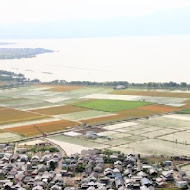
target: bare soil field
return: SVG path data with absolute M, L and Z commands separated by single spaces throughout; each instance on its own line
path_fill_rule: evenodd
M 60 85 L 37 85 L 37 87 L 48 87 L 48 89 L 44 89 L 48 91 L 61 92 L 65 92 L 74 90 L 84 88 L 81 86 L 74 86 Z
M 165 113 L 178 111 L 181 109 L 177 108 L 171 107 L 170 106 L 158 105 L 150 105 L 148 106 L 144 106 L 139 108 L 139 109 L 151 111 L 154 111 L 158 113 Z
M 35 127 L 37 127 L 42 131 L 45 133 L 49 133 L 57 131 L 60 131 L 68 128 L 69 127 L 73 127 L 77 125 L 78 123 L 70 121 L 64 120 L 59 120 L 61 121 L 57 121 L 44 123 L 34 125 L 30 125 L 18 127 L 10 128 L 6 129 L 6 131 L 13 132 L 27 137 L 32 136 L 38 135 L 42 135 L 42 133 Z
M 0 124 L 7 124 L 11 123 L 22 122 L 26 121 L 35 120 L 45 118 L 47 117 L 38 114 L 26 112 L 13 109 L 7 108 L 3 109 L 1 109 L 0 112 Z
M 66 114 L 70 113 L 83 111 L 87 111 L 89 109 L 85 108 L 78 107 L 71 105 L 62 105 L 64 106 L 59 106 L 53 107 L 42 109 L 31 110 L 32 112 L 41 113 L 39 114 L 54 115 Z

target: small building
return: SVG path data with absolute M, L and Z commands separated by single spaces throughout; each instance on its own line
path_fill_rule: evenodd
M 128 88 L 124 85 L 117 85 L 117 86 L 113 88 L 116 90 L 122 90 Z
M 97 138 L 97 134 L 95 132 L 91 131 L 87 131 L 86 133 L 86 137 L 90 139 L 94 139 Z
M 180 189 L 188 189 L 188 185 L 186 181 L 176 181 L 176 186 Z

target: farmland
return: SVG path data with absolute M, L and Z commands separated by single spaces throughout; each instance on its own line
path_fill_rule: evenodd
M 87 108 L 95 110 L 105 111 L 110 112 L 114 112 L 126 110 L 135 108 L 143 106 L 150 105 L 150 103 L 145 102 L 131 101 L 113 100 L 96 100 L 92 101 L 89 101 L 78 104 L 75 104 L 78 106 Z
M 36 128 L 38 128 L 45 133 L 49 133 L 63 130 L 67 129 L 67 128 L 76 126 L 78 123 L 70 121 L 64 120 L 59 120 L 61 121 L 47 122 L 34 125 L 28 125 L 19 127 L 9 128 L 8 127 L 7 131 L 15 133 L 26 137 L 38 135 L 41 135 L 41 132 Z
M 40 115 L 33 113 L 25 112 L 13 109 L 6 108 L 4 109 L 0 109 L 0 124 L 4 124 L 13 123 L 21 121 L 23 122 L 26 121 L 45 118 L 45 116 Z
M 47 87 L 46 91 L 47 89 L 47 91 L 62 92 L 66 92 L 74 90 L 84 88 L 80 86 L 67 86 L 59 85 L 61 86 L 57 85 L 38 85 L 38 87 Z
M 141 91 L 133 90 L 123 90 L 119 91 L 116 91 L 112 92 L 113 94 L 120 95 L 131 95 L 146 96 L 161 97 L 167 97 L 182 98 L 190 98 L 190 93 L 181 92 L 163 91 L 158 91 L 148 90 L 150 91 L 146 90 Z
M 62 105 L 64 106 L 59 106 L 46 108 L 34 110 L 30 110 L 33 112 L 36 112 L 41 114 L 52 115 L 66 114 L 71 113 L 83 111 L 87 111 L 89 109 L 74 106 L 70 105 Z
M 124 90 L 130 93 L 122 95 L 116 93 L 122 93 L 122 91 L 116 91 L 109 87 L 93 87 L 71 86 L 45 85 L 40 85 L 36 86 L 28 86 L 4 90 L 0 90 L 0 133 L 2 142 L 18 140 L 28 137 L 32 137 L 61 131 L 60 135 L 49 136 L 48 139 L 64 147 L 66 151 L 71 151 L 72 147 L 79 150 L 87 148 L 109 148 L 115 150 L 119 150 L 123 152 L 131 152 L 145 154 L 162 154 L 171 155 L 177 154 L 189 155 L 189 150 L 190 143 L 188 138 L 190 133 L 190 115 L 187 109 L 190 101 L 189 94 L 186 92 L 182 93 L 178 92 L 153 92 L 143 91 L 144 94 L 138 92 L 140 90 Z M 98 135 L 98 139 L 87 139 L 85 135 L 87 131 L 93 131 Z M 80 134 L 76 136 L 69 136 L 70 132 L 74 132 Z M 136 92 L 135 96 L 130 94 Z M 83 127 L 85 123 L 88 127 Z

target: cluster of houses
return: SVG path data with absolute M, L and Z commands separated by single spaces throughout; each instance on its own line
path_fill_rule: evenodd
M 168 161 L 164 162 L 162 166 L 145 164 L 141 162 L 141 159 L 132 154 L 125 155 L 117 152 L 107 153 L 103 151 L 93 150 L 83 150 L 79 156 L 79 154 L 75 154 L 68 158 L 64 159 L 63 165 L 65 173 L 69 172 L 69 171 L 74 173 L 81 172 L 81 179 L 77 181 L 78 187 L 77 189 L 82 189 L 93 190 L 97 189 L 102 190 L 110 190 L 114 189 L 125 190 L 131 189 L 144 190 L 150 190 L 167 187 L 172 184 L 172 186 L 181 189 L 188 189 L 188 184 L 186 180 L 188 178 L 184 173 L 183 177 L 179 175 L 179 172 L 175 171 L 173 166 L 172 161 Z
M 156 164 L 152 165 L 147 163 L 143 163 L 141 158 L 132 154 L 125 155 L 121 153 L 107 150 L 84 150 L 79 154 L 74 154 L 68 157 L 63 157 L 59 151 L 53 152 L 46 150 L 42 152 L 38 151 L 32 153 L 25 147 L 15 149 L 15 145 L 10 143 L 11 144 L 0 144 L 0 189 L 17 190 L 63 190 L 61 189 L 68 190 L 82 189 L 91 190 L 110 190 L 114 189 L 125 190 L 131 189 L 144 190 L 151 190 L 170 186 L 181 189 L 187 189 L 188 187 L 187 178 L 184 172 L 180 172 L 174 169 L 172 161 L 167 161 L 160 165 Z M 38 146 L 45 146 L 43 145 L 35 145 Z
M 55 190 L 59 190 L 63 189 L 64 185 L 63 176 L 58 172 L 62 170 L 58 168 L 60 161 L 62 164 L 62 157 L 59 151 L 53 153 L 49 151 L 45 151 L 41 152 L 40 151 L 32 153 L 26 148 L 18 148 L 15 150 L 15 144 L 0 144 L 0 189 L 17 190 L 29 190 L 27 189 L 36 190 L 43 190 L 48 189 Z

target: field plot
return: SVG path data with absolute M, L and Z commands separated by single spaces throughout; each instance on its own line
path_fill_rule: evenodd
M 0 133 L 0 143 L 8 142 L 12 142 L 17 140 L 21 140 L 22 138 L 22 137 L 13 133 L 5 132 L 4 133 Z
M 123 95 L 105 94 L 93 94 L 82 97 L 82 98 L 87 99 L 99 99 L 116 100 L 134 101 L 149 102 L 158 104 L 173 105 L 175 107 L 183 106 L 185 101 L 189 100 L 188 98 L 184 98 L 166 97 L 146 96 L 128 95 Z
M 165 118 L 175 119 L 180 120 L 186 121 L 190 121 L 190 114 L 174 114 L 170 115 L 162 116 Z
M 148 105 L 150 106 L 145 106 L 138 108 L 144 110 L 154 111 L 158 113 L 165 113 L 177 111 L 180 109 L 172 107 L 160 105 Z
M 117 115 L 113 113 L 114 114 L 112 114 L 108 112 L 99 111 L 93 110 L 89 110 L 87 111 L 83 111 L 66 114 L 53 116 L 55 117 L 68 120 L 75 121 L 81 121 L 79 120 L 83 119 L 98 118 L 104 116 L 108 116 Z
M 105 145 L 94 142 L 81 138 L 77 137 L 70 137 L 62 135 L 58 135 L 50 138 L 51 139 L 63 142 L 70 143 L 72 144 L 81 146 L 89 148 L 105 148 L 109 146 Z
M 138 125 L 138 123 L 132 122 L 124 122 L 122 123 L 121 123 L 110 125 L 103 127 L 104 129 L 109 130 L 116 130 L 122 128 L 130 127 L 133 126 Z
M 190 130 L 188 131 L 175 133 L 160 137 L 160 139 L 161 139 L 174 142 L 175 143 L 181 143 L 187 145 L 185 144 L 189 144 L 190 146 Z
M 57 92 L 65 92 L 74 90 L 84 88 L 81 86 L 74 86 L 60 85 L 37 85 L 43 87 L 47 88 L 49 89 L 45 89 L 45 90 Z
M 48 138 L 49 141 L 60 146 L 65 152 L 68 156 L 73 155 L 71 154 L 76 154 L 76 153 L 80 154 L 82 150 L 87 150 L 90 148 L 82 146 L 75 144 L 68 143 L 66 142 L 53 139 Z
M 179 111 L 178 113 L 181 114 L 190 114 L 190 109 L 186 109 L 188 110 Z
M 137 126 L 138 128 L 134 130 L 133 129 L 131 130 L 125 131 L 132 135 L 136 135 L 145 136 L 142 134 L 146 134 L 145 135 L 149 133 L 150 132 L 162 130 L 164 130 L 159 127 L 148 127 L 145 125 L 141 125 L 141 124 Z
M 35 120 L 44 118 L 46 117 L 38 114 L 37 114 L 21 111 L 7 108 L 6 109 L 0 110 L 0 122 L 1 126 L 3 124 L 8 124 L 10 123 L 21 122 Z
M 36 104 L 41 102 L 40 101 L 31 99 L 21 98 L 16 98 L 18 99 L 14 99 L 7 101 L 1 102 L 0 104 L 4 106 L 15 107 L 15 108 L 20 105 L 32 104 Z
M 109 142 L 107 142 L 110 147 L 118 146 L 123 145 L 124 145 L 136 142 L 136 141 L 140 141 L 146 138 L 138 136 L 137 136 L 132 135 L 134 136 L 130 136 L 122 138 L 112 140 L 110 144 L 110 140 Z M 106 144 L 106 142 L 104 143 Z
M 116 112 L 131 109 L 143 106 L 150 105 L 150 103 L 145 102 L 131 101 L 113 100 L 96 100 L 92 101 L 87 101 L 82 103 L 76 104 L 78 106 L 87 108 L 97 110 L 111 112 Z
M 83 87 L 85 88 L 70 91 L 66 92 L 64 92 L 63 91 L 62 96 L 72 98 L 81 98 L 88 95 L 98 93 L 98 94 L 102 93 L 106 93 L 105 94 L 113 91 L 113 89 L 111 88 L 95 87 Z
M 19 109 L 24 110 L 22 111 L 26 110 L 24 111 L 30 111 L 36 109 L 42 109 L 56 106 L 60 106 L 60 104 L 56 105 L 58 104 L 54 104 L 46 102 L 41 101 L 41 102 L 30 104 L 17 105 L 16 108 Z
M 147 133 L 143 133 L 140 135 L 148 138 L 155 138 L 161 136 L 167 135 L 168 134 L 172 134 L 178 131 L 174 129 L 161 129 L 160 127 L 160 130 L 145 132 Z
M 181 144 L 178 144 L 170 142 L 157 139 L 146 139 L 148 140 L 137 141 L 139 142 L 132 143 L 129 145 L 125 145 L 111 148 L 111 149 L 116 150 L 120 150 L 126 153 L 127 153 L 131 152 L 136 154 L 141 153 L 139 154 L 156 155 L 169 155 L 167 156 L 176 155 L 176 156 L 185 155 L 190 156 L 190 151 L 189 153 L 190 146 L 188 145 L 185 146 Z
M 119 90 L 121 91 L 116 91 L 112 92 L 112 94 L 121 95 L 129 95 L 144 96 L 162 97 L 168 97 L 183 98 L 190 98 L 190 93 L 180 92 L 164 91 L 141 91 L 133 90 L 135 91 L 131 90 Z
M 52 115 L 57 115 L 70 113 L 83 111 L 87 111 L 89 109 L 74 106 L 70 105 L 62 105 L 64 106 L 49 107 L 51 108 L 40 109 L 32 110 L 32 112 L 36 112 L 41 114 Z
M 61 120 L 57 118 L 44 118 L 46 119 L 41 118 L 41 119 L 34 120 L 21 122 L 21 121 L 15 123 L 11 123 L 5 124 L 0 125 L 0 129 L 5 129 L 9 128 L 18 127 L 29 125 L 34 125 L 44 123 L 56 121 L 57 121 Z
M 179 130 L 190 129 L 190 121 L 186 121 L 182 120 L 174 119 L 162 117 L 157 117 L 155 118 L 150 118 L 152 119 L 142 121 L 141 124 L 153 126 L 161 127 L 165 129 L 168 128 L 175 129 Z
M 42 131 L 45 133 L 49 133 L 57 131 L 60 131 L 68 128 L 69 127 L 73 127 L 77 125 L 78 123 L 70 121 L 65 120 L 61 120 L 59 121 L 58 121 L 42 123 L 34 125 L 30 125 L 18 127 L 10 128 L 6 129 L 6 131 L 7 131 L 19 134 L 27 137 L 29 136 L 42 135 L 42 133 L 35 127 L 37 127 Z
M 154 111 L 144 110 L 137 108 L 135 109 L 131 109 L 123 111 L 117 112 L 115 113 L 118 115 L 112 116 L 103 117 L 90 119 L 84 120 L 82 120 L 80 121 L 88 124 L 101 124 L 114 121 L 117 121 L 129 119 L 133 119 L 145 117 L 153 115 L 158 114 L 158 113 Z
M 181 170 L 186 172 L 187 176 L 189 176 L 190 178 L 190 165 L 186 165 L 186 166 L 181 167 Z

